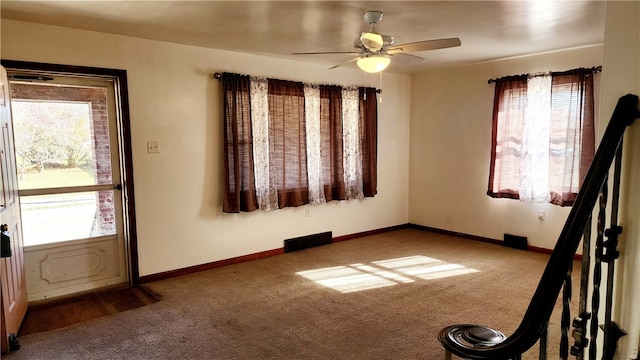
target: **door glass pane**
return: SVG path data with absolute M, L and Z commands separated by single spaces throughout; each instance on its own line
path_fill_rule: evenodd
M 12 102 L 17 163 L 20 190 L 104 184 L 112 184 L 110 144 L 106 100 L 106 88 L 70 87 L 55 87 L 46 85 L 17 83 L 12 85 Z M 58 100 L 67 97 L 75 100 Z
M 106 86 L 81 86 L 46 83 L 11 82 L 11 88 L 14 131 L 19 190 L 30 190 L 30 194 L 21 196 L 23 229 L 25 246 L 88 238 L 116 234 L 113 191 L 90 191 L 90 186 L 112 184 L 111 151 L 109 129 L 109 113 Z M 87 186 L 87 192 L 77 193 L 67 193 L 66 187 Z M 59 189 L 59 193 L 53 193 L 51 189 Z
M 27 196 L 21 197 L 21 209 L 23 229 L 24 245 L 29 246 L 71 240 L 82 239 L 99 236 L 111 235 L 116 234 L 114 200 L 114 190 L 49 195 Z

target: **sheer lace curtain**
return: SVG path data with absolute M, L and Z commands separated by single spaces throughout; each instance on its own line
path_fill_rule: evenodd
M 364 197 L 362 187 L 362 157 L 360 145 L 359 122 L 358 112 L 359 104 L 358 97 L 359 93 L 357 88 L 346 88 L 342 90 L 343 108 L 342 116 L 343 120 L 343 129 L 344 147 L 343 151 L 344 173 L 344 181 L 345 185 L 346 199 L 358 199 Z
M 375 89 L 365 88 L 343 88 L 339 86 L 305 84 L 297 82 L 251 77 L 224 72 L 223 78 L 225 137 L 225 196 L 223 206 L 223 212 L 233 212 L 276 209 L 307 204 L 316 204 L 334 200 L 354 199 L 374 196 L 377 192 L 376 158 L 377 154 L 377 106 Z
M 270 164 L 268 155 L 270 146 L 269 139 L 268 112 L 268 107 L 267 78 L 251 78 L 250 87 L 250 95 L 251 103 L 250 110 L 252 130 L 252 140 L 254 159 L 253 167 L 254 169 L 256 197 L 258 204 L 260 210 L 268 210 L 277 209 L 277 193 L 271 181 L 270 170 Z
M 491 162 L 488 195 L 494 197 L 506 197 L 528 202 L 548 202 L 562 206 L 572 205 L 595 152 L 593 97 L 593 69 L 576 69 L 570 71 L 545 75 L 508 77 L 497 80 L 494 101 Z
M 551 75 L 540 75 L 529 78 L 527 82 L 527 102 L 524 110 L 525 114 L 522 129 L 522 144 L 521 153 L 519 198 L 525 202 L 536 202 L 541 203 L 550 201 L 549 184 L 549 153 L 550 143 L 549 139 L 551 103 Z
M 326 202 L 324 187 L 322 181 L 322 150 L 321 145 L 320 98 L 320 90 L 318 85 L 306 84 L 304 86 L 306 128 L 307 148 L 307 162 L 309 195 L 309 204 L 316 204 Z

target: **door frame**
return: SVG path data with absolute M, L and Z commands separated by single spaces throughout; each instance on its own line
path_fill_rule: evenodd
M 19 70 L 27 72 L 32 72 L 36 75 L 46 76 L 46 74 L 71 76 L 104 78 L 113 80 L 117 102 L 116 109 L 118 129 L 121 175 L 122 193 L 124 236 L 126 251 L 126 260 L 128 264 L 129 280 L 130 285 L 135 286 L 140 285 L 135 202 L 133 175 L 131 131 L 127 79 L 126 70 L 80 66 L 21 61 L 1 59 L 0 63 L 8 70 Z

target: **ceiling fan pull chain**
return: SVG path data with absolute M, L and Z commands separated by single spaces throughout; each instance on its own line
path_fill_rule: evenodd
M 367 84 L 367 72 L 363 72 L 364 74 L 364 84 Z M 365 90 L 364 95 L 364 100 L 366 101 L 367 92 Z
M 380 78 L 379 80 L 380 84 L 379 89 L 382 89 L 382 82 L 383 72 L 378 73 L 380 74 Z M 379 103 L 382 104 L 382 96 L 380 93 L 379 98 Z

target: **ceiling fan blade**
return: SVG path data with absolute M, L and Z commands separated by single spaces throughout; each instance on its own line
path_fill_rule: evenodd
M 459 38 L 445 38 L 441 39 L 436 39 L 403 44 L 397 45 L 390 47 L 387 51 L 388 54 L 408 53 L 447 48 L 460 46 L 461 42 Z
M 398 62 L 397 63 L 410 65 L 419 63 L 426 60 L 425 58 L 411 54 L 403 53 L 398 53 L 394 55 L 394 62 Z
M 300 52 L 292 53 L 292 55 L 310 55 L 329 54 L 349 54 L 358 55 L 358 53 L 353 51 L 338 51 L 334 52 Z
M 361 58 L 360 57 L 360 56 L 353 58 L 344 62 L 340 63 L 329 68 L 330 69 L 334 69 L 338 67 L 342 66 L 348 63 L 356 61 Z

